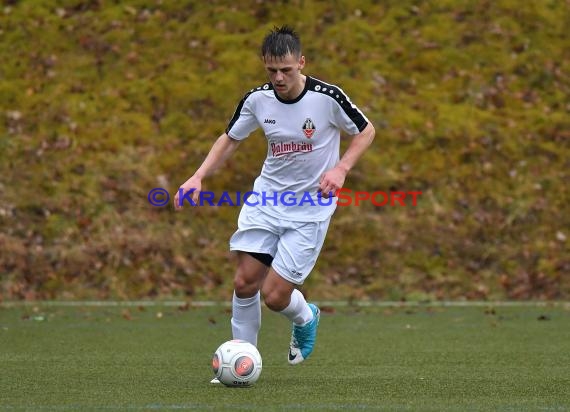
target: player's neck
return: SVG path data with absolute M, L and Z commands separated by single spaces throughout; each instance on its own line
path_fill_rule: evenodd
M 306 76 L 301 74 L 299 77 L 299 80 L 295 86 L 288 92 L 286 96 L 278 96 L 284 100 L 295 100 L 303 91 L 305 87 L 306 81 Z

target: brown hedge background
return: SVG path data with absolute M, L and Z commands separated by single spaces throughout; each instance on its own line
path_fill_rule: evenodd
M 5 1 L 0 13 L 0 288 L 2 299 L 96 299 L 151 298 L 230 299 L 234 264 L 226 244 L 236 225 L 238 207 L 202 207 L 175 213 L 172 207 L 151 207 L 146 197 L 150 189 L 163 186 L 172 193 L 197 168 L 245 92 L 267 80 L 257 53 L 261 39 L 273 25 L 291 24 L 301 33 L 307 62 L 306 73 L 341 86 L 368 115 L 377 128 L 377 140 L 345 183 L 350 190 L 422 190 L 416 207 L 343 207 L 337 211 L 320 259 L 304 290 L 315 299 L 567 299 L 570 295 L 570 35 L 570 2 L 561 0 L 519 1 L 515 0 L 369 1 L 141 1 Z M 266 148 L 263 135 L 252 135 L 221 172 L 206 183 L 205 191 L 248 191 L 260 169 Z

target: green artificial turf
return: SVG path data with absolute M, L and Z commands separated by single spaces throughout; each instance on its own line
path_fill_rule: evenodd
M 484 411 L 570 411 L 570 313 L 568 305 L 505 307 L 443 307 L 437 306 L 324 308 L 315 353 L 304 363 L 294 367 L 288 365 L 286 359 L 290 327 L 284 317 L 264 310 L 259 349 L 263 357 L 263 371 L 257 384 L 250 388 L 230 388 L 209 384 L 212 374 L 210 363 L 212 354 L 218 345 L 230 337 L 229 310 L 224 307 L 194 308 L 161 305 L 140 307 L 62 307 L 41 305 L 35 306 L 0 306 L 0 411 L 109 411 L 249 410 L 260 411 L 281 410 Z

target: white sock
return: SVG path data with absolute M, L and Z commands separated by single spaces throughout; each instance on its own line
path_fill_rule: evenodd
M 294 289 L 291 295 L 291 300 L 289 305 L 285 309 L 280 312 L 289 319 L 289 320 L 297 325 L 302 326 L 313 320 L 313 314 L 304 297 L 302 293 L 298 289 Z
M 249 342 L 255 346 L 257 346 L 257 337 L 261 324 L 261 311 L 260 294 L 259 292 L 251 298 L 241 298 L 237 297 L 234 290 L 232 302 L 232 315 L 231 322 L 233 339 L 240 339 Z

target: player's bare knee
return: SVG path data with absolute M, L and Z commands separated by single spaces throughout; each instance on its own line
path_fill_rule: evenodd
M 234 277 L 234 290 L 237 296 L 241 298 L 245 298 L 250 297 L 256 294 L 259 290 L 257 281 L 253 281 L 248 277 L 238 271 Z
M 283 294 L 280 290 L 263 291 L 263 292 L 263 296 L 265 304 L 270 310 L 279 312 L 285 309 L 289 305 L 290 299 L 290 295 Z

